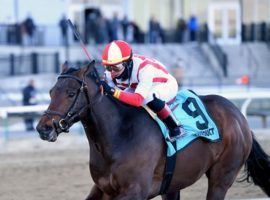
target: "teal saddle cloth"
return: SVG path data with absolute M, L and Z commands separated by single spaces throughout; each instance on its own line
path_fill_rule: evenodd
M 169 139 L 169 131 L 163 122 L 156 116 L 155 119 L 159 125 L 161 129 L 166 142 L 168 147 L 167 150 L 167 156 L 169 157 L 173 155 L 178 151 L 179 151 L 185 147 L 193 141 L 201 137 L 213 142 L 220 140 L 220 136 L 219 131 L 216 125 L 212 119 L 209 115 L 204 105 L 200 99 L 196 94 L 189 90 L 184 89 L 179 91 L 174 102 L 168 106 L 173 110 L 174 114 L 179 121 L 183 127 L 183 136 L 182 136 L 176 140 L 176 144 L 174 146 Z

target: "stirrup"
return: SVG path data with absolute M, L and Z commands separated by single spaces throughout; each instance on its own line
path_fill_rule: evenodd
M 170 133 L 172 132 L 169 133 L 169 137 L 167 139 L 171 142 L 173 142 L 177 140 L 178 139 L 182 138 L 185 134 L 184 130 L 182 125 L 179 126 L 175 128 L 179 130 L 178 131 L 176 130 L 172 130 L 179 133 L 178 134 L 173 136 L 172 137 Z
M 165 139 L 171 142 L 175 142 L 177 139 L 181 138 L 181 135 L 176 136 L 172 137 L 170 136 L 167 138 Z
M 183 137 L 185 134 L 180 134 L 176 136 L 168 136 L 166 139 L 167 141 L 174 142 L 179 139 Z

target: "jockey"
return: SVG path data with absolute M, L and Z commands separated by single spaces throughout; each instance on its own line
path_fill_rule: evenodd
M 170 140 L 173 141 L 181 135 L 180 127 L 182 127 L 167 104 L 175 98 L 178 91 L 178 87 L 176 79 L 169 73 L 164 65 L 157 60 L 140 55 L 132 54 L 132 50 L 129 44 L 119 39 L 108 44 L 104 49 L 102 55 L 102 63 L 105 67 L 105 74 L 106 82 L 102 81 L 101 83 L 106 93 L 127 104 L 137 107 L 144 105 L 146 105 L 165 123 L 169 130 L 170 134 Z

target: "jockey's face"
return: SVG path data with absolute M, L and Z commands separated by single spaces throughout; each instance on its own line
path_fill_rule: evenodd
M 110 71 L 112 76 L 112 78 L 116 78 L 122 74 L 125 68 L 121 62 L 120 64 L 114 65 L 112 65 L 106 66 L 106 70 Z

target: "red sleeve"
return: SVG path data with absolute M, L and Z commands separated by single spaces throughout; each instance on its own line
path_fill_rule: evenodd
M 132 93 L 121 91 L 119 96 L 118 99 L 123 102 L 136 107 L 140 107 L 142 104 L 144 100 L 144 99 L 140 94 L 136 93 Z

